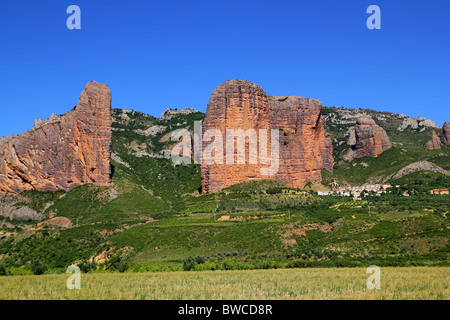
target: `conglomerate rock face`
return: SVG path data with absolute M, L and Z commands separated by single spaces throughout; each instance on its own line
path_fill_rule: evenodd
M 333 163 L 331 137 L 325 134 L 321 113 L 322 104 L 318 100 L 294 96 L 289 96 L 285 97 L 271 97 L 269 100 L 269 107 L 270 129 L 280 129 L 280 162 L 279 171 L 275 179 L 293 187 L 301 187 L 310 181 L 322 181 L 321 168 L 333 171 Z
M 434 150 L 441 149 L 441 141 L 440 139 L 434 130 L 432 130 L 431 135 L 431 139 L 425 144 L 425 148 L 429 149 L 430 150 Z
M 450 124 L 449 122 L 445 122 L 443 126 L 443 141 L 446 145 L 450 145 Z
M 94 183 L 107 186 L 111 181 L 111 167 L 110 163 L 111 147 L 111 91 L 106 85 L 95 82 L 89 82 L 81 93 L 78 104 L 75 109 L 61 116 L 54 115 L 47 121 L 37 121 L 34 128 L 19 135 L 0 138 L 0 192 L 17 193 L 27 190 L 54 191 L 59 189 L 68 190 L 85 183 Z
M 359 158 L 367 156 L 373 157 L 377 157 L 387 150 L 391 148 L 392 146 L 391 142 L 385 130 L 376 124 L 374 120 L 370 118 L 366 117 L 359 117 L 356 122 L 354 137 L 350 136 L 349 143 L 352 144 L 352 148 L 351 152 L 354 152 L 354 157 Z
M 207 108 L 203 128 L 203 134 L 212 128 L 217 130 L 223 135 L 223 155 L 219 155 L 222 163 L 206 163 L 204 158 L 201 167 L 203 193 L 215 192 L 237 183 L 253 179 L 270 179 L 282 182 L 293 187 L 301 187 L 310 181 L 321 181 L 321 168 L 332 170 L 333 164 L 331 140 L 325 135 L 321 115 L 321 103 L 316 100 L 293 96 L 268 98 L 261 87 L 248 81 L 240 80 L 230 80 L 219 85 L 212 94 Z M 258 134 L 256 153 L 249 138 L 245 140 L 245 159 L 244 163 L 237 161 L 244 156 L 237 154 L 237 139 L 233 154 L 234 164 L 227 162 L 227 148 L 226 144 L 227 129 L 247 131 L 252 128 Z M 267 155 L 271 154 L 271 148 L 272 142 L 271 129 L 278 131 L 279 141 L 279 153 L 278 170 L 273 174 L 266 174 L 260 169 L 272 166 L 261 162 L 260 150 L 264 143 L 268 151 Z M 202 148 L 204 152 L 213 142 L 204 140 Z M 261 140 L 261 130 L 267 130 L 266 140 Z M 249 160 L 252 154 L 257 158 L 256 163 Z

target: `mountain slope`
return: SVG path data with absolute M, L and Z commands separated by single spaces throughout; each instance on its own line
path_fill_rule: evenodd
M 379 112 L 368 109 L 347 109 L 340 107 L 323 107 L 325 130 L 331 135 L 333 144 L 333 154 L 335 158 L 334 174 L 326 174 L 325 183 L 335 180 L 340 181 L 345 181 L 351 184 L 358 185 L 367 183 L 388 182 L 389 177 L 410 164 L 420 161 L 428 161 L 446 170 L 450 170 L 450 148 L 444 146 L 439 150 L 427 150 L 424 145 L 430 140 L 432 131 L 436 132 L 438 136 L 442 136 L 442 128 L 435 127 L 433 122 L 422 118 L 414 119 L 404 115 L 386 112 Z M 361 116 L 368 116 L 387 132 L 393 146 L 376 158 L 367 157 L 345 161 L 345 154 L 350 147 L 347 143 L 352 129 L 355 125 L 356 119 Z
M 449 187 L 450 179 L 445 174 L 426 171 L 413 172 L 392 181 L 402 185 L 392 193 L 355 202 L 350 198 L 333 196 L 318 196 L 314 191 L 290 188 L 274 181 L 251 181 L 236 185 L 216 194 L 200 195 L 200 167 L 194 164 L 174 166 L 167 156 L 173 142 L 169 139 L 171 131 L 181 128 L 192 130 L 193 121 L 202 119 L 204 115 L 198 112 L 182 113 L 173 112 L 166 118 L 157 118 L 128 109 L 113 109 L 112 160 L 114 169 L 111 186 L 83 185 L 70 191 L 46 192 L 28 191 L 16 196 L 0 196 L 1 208 L 4 218 L 0 218 L 0 264 L 5 266 L 8 273 L 35 273 L 41 267 L 52 272 L 62 272 L 72 263 L 78 263 L 84 270 L 134 270 L 215 269 L 324 266 L 389 265 L 432 265 L 448 263 L 449 251 L 448 243 L 450 226 L 446 217 L 450 208 L 450 196 L 429 195 L 429 189 Z M 422 160 L 427 160 L 445 169 L 450 170 L 448 146 L 436 151 L 423 148 L 431 129 L 440 134 L 439 128 L 423 128 L 398 130 L 404 120 L 401 116 L 365 110 L 389 135 L 394 146 L 375 159 L 369 157 L 345 161 L 342 156 L 348 146 L 346 134 L 360 111 L 342 109 L 353 116 L 343 124 L 333 108 L 324 108 L 325 125 L 333 140 L 336 161 L 335 172 L 325 175 L 324 184 L 334 181 L 356 183 L 383 180 L 407 165 Z M 42 221 L 8 219 L 11 214 L 25 207 L 34 210 Z M 70 224 L 61 224 L 54 218 L 68 218 Z M 410 197 L 400 196 L 406 190 L 411 193 Z

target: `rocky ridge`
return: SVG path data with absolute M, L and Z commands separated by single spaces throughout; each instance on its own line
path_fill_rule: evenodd
M 444 169 L 431 162 L 427 161 L 420 161 L 411 164 L 401 169 L 397 172 L 394 174 L 388 176 L 382 181 L 386 182 L 390 180 L 391 179 L 398 179 L 409 174 L 419 171 L 430 171 L 440 173 L 446 175 L 450 175 L 450 171 Z
M 179 109 L 174 109 L 168 108 L 170 109 L 166 109 L 161 115 L 161 119 L 165 119 L 167 120 L 177 115 L 184 115 L 192 113 L 197 113 L 198 111 L 198 110 L 191 108 L 186 108 L 178 110 Z
M 396 129 L 399 131 L 403 131 L 408 128 L 414 129 L 418 129 L 421 131 L 423 131 L 429 128 L 435 128 L 436 126 L 435 122 L 431 120 L 426 119 L 422 117 L 413 118 L 409 116 L 403 115 L 399 115 L 404 119 L 402 124 Z

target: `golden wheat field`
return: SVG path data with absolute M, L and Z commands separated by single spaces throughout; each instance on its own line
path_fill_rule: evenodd
M 366 282 L 369 276 L 364 268 L 290 269 L 239 271 L 219 271 L 156 273 L 141 273 L 81 274 L 81 289 L 68 290 L 66 284 L 68 275 L 18 276 L 0 277 L 0 299 L 134 299 L 236 299 L 240 300 L 255 299 L 448 299 L 450 267 L 423 267 L 393 268 L 381 268 L 381 289 L 367 289 Z

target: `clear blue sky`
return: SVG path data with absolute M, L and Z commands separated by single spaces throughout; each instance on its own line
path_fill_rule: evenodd
M 168 107 L 177 108 L 191 107 L 205 111 L 210 95 L 217 85 L 232 78 L 245 79 L 259 84 L 270 95 L 299 95 L 318 99 L 328 106 L 364 107 L 434 119 L 438 125 L 450 120 L 450 0 L 371 0 L 249 1 L 243 0 L 173 1 L 116 1 L 48 0 L 44 1 L 0 0 L 0 136 L 19 133 L 31 128 L 35 118 L 47 118 L 52 113 L 62 114 L 76 105 L 82 88 L 91 80 L 105 83 L 112 89 L 113 107 L 126 107 L 158 116 Z M 368 30 L 366 8 L 373 3 L 381 7 L 381 30 Z M 66 9 L 71 3 L 81 7 L 81 30 L 68 30 Z

